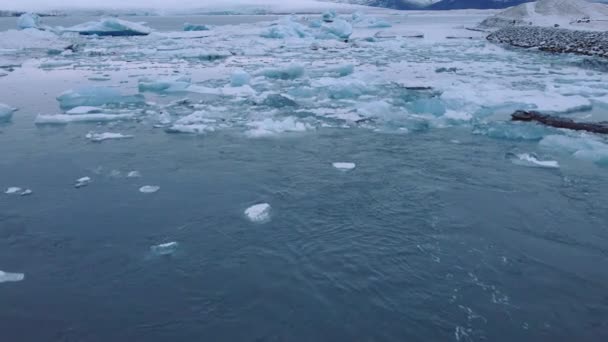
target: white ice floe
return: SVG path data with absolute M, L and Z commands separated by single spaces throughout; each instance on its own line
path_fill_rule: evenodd
M 291 80 L 299 78 L 303 76 L 305 72 L 304 66 L 297 64 L 292 64 L 288 65 L 274 68 L 269 68 L 261 70 L 258 74 L 269 78 L 274 79 Z
M 160 186 L 159 186 L 145 185 L 147 186 L 143 186 L 138 190 L 142 193 L 151 194 L 151 193 L 155 193 L 160 190 Z
M 531 154 L 525 153 L 520 154 L 514 154 L 509 156 L 512 162 L 517 165 L 524 166 L 542 168 L 557 169 L 561 167 L 557 161 L 547 160 L 540 160 L 535 156 Z
M 9 282 L 18 282 L 24 280 L 25 276 L 24 274 L 20 273 L 12 273 L 1 271 L 0 272 L 0 283 Z
M 71 115 L 63 114 L 47 115 L 39 114 L 36 118 L 35 123 L 39 125 L 43 125 L 48 124 L 50 125 L 55 124 L 59 125 L 64 124 L 80 122 L 105 122 L 118 121 L 131 120 L 135 118 L 135 114 L 87 114 Z
M 45 61 L 40 64 L 40 68 L 45 69 L 50 69 L 64 67 L 73 65 L 74 63 L 73 61 L 65 60 L 48 60 L 46 61 Z
M 117 88 L 94 86 L 85 86 L 66 91 L 57 97 L 57 99 L 62 109 L 69 110 L 76 107 L 87 106 L 102 106 L 108 104 L 144 104 L 144 97 L 138 94 L 136 95 L 123 95 Z
M 309 124 L 297 121 L 294 117 L 288 117 L 283 119 L 272 119 L 268 118 L 263 120 L 250 122 L 246 125 L 252 128 L 246 132 L 246 135 L 253 138 L 266 137 L 288 132 L 305 132 L 314 128 Z
M 0 103 L 0 122 L 4 122 L 9 121 L 12 117 L 13 113 L 18 110 L 5 104 Z
M 63 29 L 64 32 L 76 32 L 82 35 L 115 36 L 139 36 L 151 34 L 151 29 L 143 25 L 115 18 L 106 18 L 98 21 L 89 22 Z
M 89 177 L 84 177 L 77 179 L 75 183 L 75 187 L 78 188 L 84 187 L 88 185 L 92 182 L 92 179 Z
M 251 77 L 248 73 L 243 70 L 235 70 L 231 75 L 231 86 L 234 87 L 241 87 L 246 85 L 249 84 Z
M 129 173 L 128 171 L 127 178 L 139 178 L 141 177 L 141 173 L 138 171 L 130 171 Z
M 41 50 L 48 50 L 53 49 L 62 50 L 71 44 L 70 43 L 51 32 L 30 28 L 20 30 L 9 30 L 0 32 L 0 50 L 22 50 L 26 49 Z
M 177 250 L 179 246 L 179 242 L 168 242 L 170 243 L 165 243 L 157 245 L 151 246 L 150 249 L 152 253 L 158 256 L 164 256 L 173 255 Z
M 181 76 L 182 77 L 166 78 L 156 79 L 144 78 L 139 81 L 139 92 L 155 92 L 162 93 L 181 92 L 185 92 L 191 84 L 191 80 L 189 77 Z
M 98 114 L 103 112 L 103 109 L 98 107 L 86 106 L 81 106 L 70 109 L 65 113 L 67 114 L 73 115 L 90 114 Z
M 341 171 L 348 171 L 352 170 L 356 168 L 356 164 L 351 162 L 335 162 L 331 165 L 335 168 Z
M 262 204 L 257 204 L 250 207 L 246 209 L 244 213 L 250 221 L 257 223 L 265 222 L 269 220 L 270 218 L 271 206 L 267 203 L 260 203 Z
M 11 194 L 9 195 L 16 194 L 17 194 L 21 192 L 22 190 L 22 188 L 18 187 L 10 187 L 5 190 L 5 194 Z
M 131 139 L 135 137 L 132 135 L 124 135 L 126 134 L 108 132 L 100 133 L 88 132 L 85 137 L 93 142 L 101 142 L 107 140 L 114 140 Z
M 19 193 L 20 196 L 28 196 L 34 193 L 33 192 L 31 189 L 26 189 Z

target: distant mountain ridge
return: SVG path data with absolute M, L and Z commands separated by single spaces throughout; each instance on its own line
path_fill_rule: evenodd
M 335 2 L 356 4 L 361 5 L 386 8 L 402 10 L 441 10 L 464 9 L 500 9 L 518 5 L 528 2 L 532 2 L 534 0 L 324 0 Z

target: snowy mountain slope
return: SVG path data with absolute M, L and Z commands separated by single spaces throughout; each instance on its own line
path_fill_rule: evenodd
M 549 26 L 558 26 L 564 28 L 583 29 L 604 30 L 608 29 L 608 5 L 589 2 L 585 0 L 539 0 L 532 3 L 527 3 L 507 9 L 483 21 L 480 26 L 490 28 L 518 25 Z
M 409 9 L 419 9 L 426 8 L 431 5 L 442 0 L 324 0 L 327 1 L 342 3 L 347 3 L 367 6 L 406 10 Z
M 466 9 L 498 9 L 505 8 L 522 4 L 533 0 L 442 0 L 430 6 L 429 5 L 429 9 L 438 10 Z

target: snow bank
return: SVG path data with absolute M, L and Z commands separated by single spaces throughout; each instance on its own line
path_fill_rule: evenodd
M 150 34 L 153 30 L 143 25 L 115 18 L 107 18 L 96 21 L 88 22 L 67 28 L 62 29 L 65 32 L 75 32 L 84 35 L 111 36 L 141 36 Z

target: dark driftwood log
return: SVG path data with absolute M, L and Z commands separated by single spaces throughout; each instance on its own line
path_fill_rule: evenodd
M 586 131 L 595 133 L 608 134 L 608 122 L 592 123 L 584 123 L 576 122 L 570 119 L 548 115 L 544 115 L 538 112 L 532 111 L 524 111 L 520 110 L 512 114 L 512 121 L 537 122 L 552 127 L 570 129 L 580 131 Z

